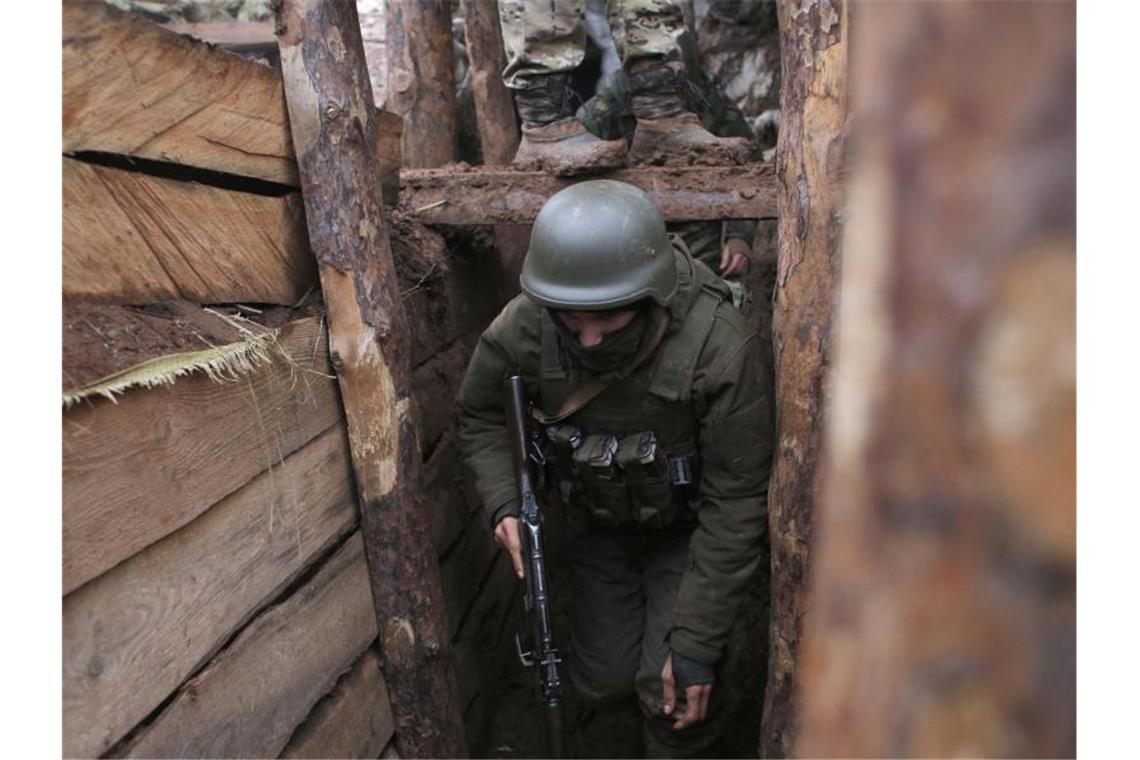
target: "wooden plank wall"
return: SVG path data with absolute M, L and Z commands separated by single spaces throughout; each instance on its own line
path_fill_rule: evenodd
M 63 412 L 63 707 L 65 755 L 378 757 L 395 733 L 376 645 L 375 615 L 365 570 L 345 428 L 322 316 L 310 313 L 283 326 L 272 360 L 221 384 L 198 372 L 161 387 L 128 389 L 118 400 L 88 399 Z M 64 298 L 135 305 L 174 299 L 200 304 L 292 304 L 315 282 L 298 193 L 278 77 L 273 70 L 159 28 L 99 3 L 64 3 Z M 456 441 L 454 396 L 476 338 L 504 301 L 493 257 L 449 250 L 435 232 L 403 225 L 394 240 L 405 299 L 417 328 L 414 351 L 419 431 L 435 540 L 441 559 L 449 621 L 469 730 L 478 733 L 491 694 L 488 650 L 501 649 L 504 614 L 517 600 L 517 584 L 496 548 L 461 469 Z M 271 181 L 281 187 L 270 193 L 202 176 L 199 169 Z M 381 148 L 398 165 L 399 129 L 385 130 Z M 157 169 L 152 160 L 182 166 L 188 173 Z

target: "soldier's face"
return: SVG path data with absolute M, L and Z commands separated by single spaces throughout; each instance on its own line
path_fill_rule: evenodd
M 577 311 L 559 311 L 555 312 L 567 329 L 576 335 L 579 342 L 584 348 L 589 348 L 599 345 L 607 334 L 616 332 L 629 325 L 636 315 L 636 310 L 628 309 L 618 310 L 589 312 Z

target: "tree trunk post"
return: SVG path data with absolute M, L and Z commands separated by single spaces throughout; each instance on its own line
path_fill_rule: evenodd
M 404 757 L 456 757 L 465 754 L 462 713 L 458 705 L 437 562 L 421 501 L 422 472 L 410 398 L 410 342 L 380 197 L 375 153 L 377 121 L 354 3 L 317 0 L 279 0 L 275 4 L 283 78 L 310 239 L 316 259 L 329 323 L 329 346 L 345 409 L 385 677 L 396 722 L 398 748 Z
M 475 109 L 484 164 L 501 165 L 510 163 L 519 144 L 520 134 L 512 98 L 502 80 L 502 72 L 506 65 L 496 0 L 462 0 L 465 31 Z
M 1075 3 L 901 3 L 853 16 L 856 146 L 845 247 L 827 447 L 828 457 L 802 663 L 800 755 L 815 757 L 1074 757 L 1076 752 L 1075 361 L 1076 94 Z
M 453 160 L 457 116 L 453 45 L 451 33 L 451 6 L 447 0 L 389 0 L 386 10 L 386 40 L 388 55 L 387 109 L 404 117 L 402 144 L 403 165 L 410 168 L 428 168 L 443 165 Z
M 817 480 L 830 350 L 831 322 L 837 276 L 842 199 L 839 181 L 846 114 L 847 0 L 780 0 L 778 7 L 782 62 L 781 121 L 777 149 L 778 262 L 772 329 L 776 379 L 777 446 L 769 495 L 769 522 L 772 586 L 768 676 L 761 726 L 760 749 L 761 757 L 789 757 L 795 732 L 794 698 L 809 556 L 818 491 Z

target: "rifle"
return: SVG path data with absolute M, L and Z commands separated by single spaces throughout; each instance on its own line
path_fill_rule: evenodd
M 543 739 L 546 758 L 565 758 L 561 698 L 561 686 L 558 666 L 561 661 L 554 643 L 548 576 L 543 546 L 541 508 L 535 493 L 531 470 L 526 419 L 527 405 L 522 377 L 515 375 L 505 380 L 508 432 L 511 443 L 520 503 L 519 527 L 522 546 L 525 590 L 524 603 L 531 627 L 532 649 L 525 653 L 516 635 L 518 655 L 524 667 L 534 667 L 536 675 L 536 694 L 544 713 Z

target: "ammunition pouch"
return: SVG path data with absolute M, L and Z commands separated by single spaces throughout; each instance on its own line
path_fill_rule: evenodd
M 699 469 L 696 453 L 669 453 L 659 446 L 655 432 L 647 431 L 620 436 L 601 434 L 585 435 L 574 426 L 564 425 L 550 425 L 546 429 L 547 446 L 545 455 L 551 477 L 559 482 L 562 495 L 573 511 L 593 525 L 642 530 L 660 529 L 674 524 L 695 524 Z

